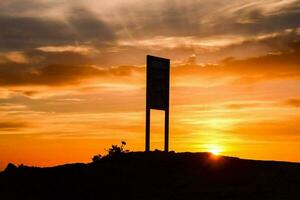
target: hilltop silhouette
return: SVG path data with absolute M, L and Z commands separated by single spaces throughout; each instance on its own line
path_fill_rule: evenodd
M 232 157 L 214 156 L 209 153 L 182 153 L 153 151 L 155 152 L 139 152 L 119 153 L 101 158 L 100 156 L 91 163 L 85 164 L 78 163 L 59 166 L 42 168 L 23 166 L 18 167 L 11 165 L 4 171 L 0 173 L 0 192 L 2 199 L 42 200 L 67 199 L 73 200 L 82 199 L 88 200 L 99 199 L 126 199 L 139 200 L 144 199 L 149 200 L 170 199 L 231 199 L 278 199 L 283 200 L 300 198 L 300 163 L 246 160 Z

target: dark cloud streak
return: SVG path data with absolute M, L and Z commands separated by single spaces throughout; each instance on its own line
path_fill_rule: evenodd
M 298 108 L 300 107 L 300 99 L 294 98 L 290 99 L 289 99 L 283 102 L 284 105 Z
M 31 67 L 30 65 L 26 65 L 13 63 L 8 63 L 0 65 L 0 85 L 4 86 L 31 85 L 49 85 L 56 86 L 68 84 L 76 84 L 88 78 L 99 76 L 101 76 L 107 72 L 94 68 L 90 66 L 78 65 L 77 66 L 71 65 L 50 65 L 38 67 Z
M 16 16 L 0 15 L 0 25 L 1 29 L 0 36 L 0 51 L 19 50 L 28 50 L 39 47 L 44 46 L 70 45 L 90 43 L 97 45 L 101 45 L 113 42 L 115 39 L 114 31 L 103 21 L 88 11 L 83 9 L 74 9 L 69 14 L 68 18 L 64 21 L 45 18 L 33 17 L 24 17 Z
M 4 121 L 0 122 L 0 130 L 4 131 L 7 130 L 19 130 L 24 128 L 29 127 L 29 124 L 24 122 L 7 122 L 5 121 L 3 122 Z

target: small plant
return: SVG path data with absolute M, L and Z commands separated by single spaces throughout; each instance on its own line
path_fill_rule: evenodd
M 112 145 L 108 150 L 105 150 L 108 152 L 107 155 L 106 155 L 102 157 L 100 154 L 96 155 L 93 156 L 92 161 L 94 163 L 96 163 L 100 161 L 104 158 L 107 158 L 116 156 L 121 155 L 125 153 L 128 153 L 129 151 L 130 150 L 125 150 L 124 147 L 126 146 L 126 142 L 125 141 L 121 141 L 121 146 L 116 145 Z
M 9 163 L 5 169 L 4 171 L 7 172 L 11 172 L 16 170 L 17 168 L 17 166 L 12 163 Z
M 93 156 L 92 161 L 95 163 L 100 161 L 102 157 L 99 153 L 98 155 Z
M 124 150 L 124 145 L 125 147 L 126 143 L 125 141 L 121 141 L 121 146 L 115 145 L 111 145 L 113 146 L 106 151 L 108 151 L 108 155 L 106 156 L 111 157 L 118 155 L 122 155 L 121 154 L 129 152 L 128 150 Z

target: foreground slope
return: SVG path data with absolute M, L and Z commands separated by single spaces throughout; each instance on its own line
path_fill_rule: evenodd
M 71 164 L 48 168 L 21 167 L 5 171 L 0 173 L 0 191 L 1 199 L 15 200 L 16 199 L 25 200 L 71 199 L 69 200 L 84 199 L 165 199 L 229 199 L 279 199 L 283 200 L 292 199 L 300 199 L 300 164 L 283 162 L 261 161 L 246 160 L 228 157 L 216 157 L 208 153 L 171 153 L 167 154 L 160 152 L 143 153 L 141 152 L 134 152 L 100 160 L 96 163 L 84 164 Z

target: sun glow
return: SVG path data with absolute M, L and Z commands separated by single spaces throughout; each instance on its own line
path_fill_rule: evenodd
M 208 147 L 208 152 L 209 152 L 216 156 L 220 154 L 222 152 L 222 148 L 220 146 L 216 145 L 212 145 Z
M 210 152 L 214 155 L 219 155 L 220 151 L 219 149 L 211 149 Z

